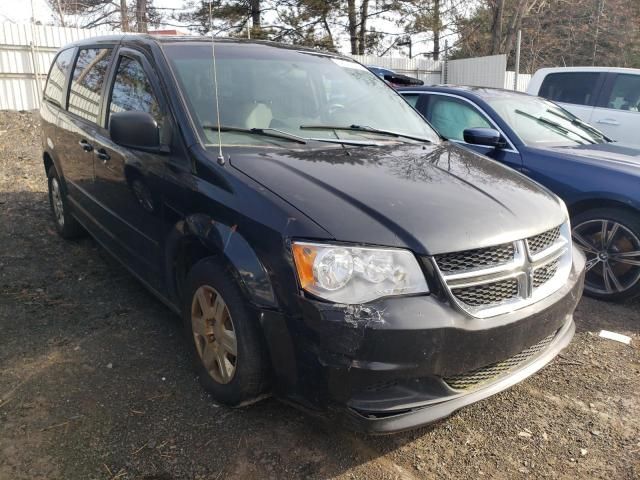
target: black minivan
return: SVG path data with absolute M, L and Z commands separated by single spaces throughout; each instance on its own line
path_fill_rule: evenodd
M 572 246 L 567 209 L 555 195 L 516 172 L 440 138 L 400 95 L 360 64 L 338 55 L 263 42 L 182 37 L 117 36 L 88 39 L 66 46 L 57 55 L 49 73 L 41 109 L 43 156 L 56 228 L 65 239 L 88 232 L 182 319 L 200 381 L 219 403 L 243 406 L 270 393 L 317 413 L 344 420 L 350 427 L 376 433 L 399 431 L 429 423 L 513 385 L 543 367 L 568 344 L 574 332 L 573 313 L 583 288 L 584 256 Z

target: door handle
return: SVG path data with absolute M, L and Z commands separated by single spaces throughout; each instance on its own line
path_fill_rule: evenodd
M 605 118 L 597 121 L 598 124 L 610 125 L 615 126 L 619 125 L 619 123 L 617 120 L 609 118 Z
M 84 139 L 79 141 L 79 145 L 81 146 L 83 150 L 87 152 L 91 152 L 93 150 L 93 146 L 85 140 Z
M 110 159 L 110 157 L 104 149 L 99 149 L 96 153 L 97 158 L 102 161 L 106 164 Z

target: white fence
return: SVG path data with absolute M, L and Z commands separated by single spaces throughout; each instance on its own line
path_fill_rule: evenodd
M 398 73 L 408 75 L 423 80 L 426 85 L 430 85 L 443 83 L 442 68 L 443 62 L 430 59 L 420 58 L 415 58 L 411 59 L 403 57 L 380 57 L 373 55 L 348 55 L 352 58 L 368 66 L 376 66 L 392 70 Z
M 73 41 L 95 36 L 111 34 L 115 32 L 96 29 L 83 29 L 3 23 L 0 27 L 0 109 L 27 110 L 38 108 L 47 73 L 57 50 L 64 45 Z M 437 61 L 425 58 L 379 57 L 371 55 L 352 55 L 353 58 L 366 65 L 388 68 L 400 73 L 420 78 L 427 85 L 446 83 L 453 84 L 482 86 L 513 89 L 513 72 L 506 72 L 506 56 L 502 55 L 447 61 Z M 520 74 L 518 81 L 518 90 L 524 91 L 531 76 Z
M 429 59 L 419 58 L 410 59 L 401 57 L 379 57 L 372 55 L 348 55 L 365 65 L 382 67 L 421 79 L 428 85 L 442 84 L 467 85 L 513 89 L 514 77 L 514 72 L 506 72 L 507 59 L 505 55 L 498 55 L 446 61 L 437 61 Z M 531 76 L 519 74 L 517 91 L 525 91 Z
M 518 73 L 518 79 L 516 88 L 514 89 L 515 72 L 511 71 L 506 71 L 505 82 L 504 88 L 507 89 L 519 91 L 522 92 L 526 92 L 529 83 L 532 77 L 531 74 Z
M 25 110 L 39 108 L 41 94 L 49 68 L 57 50 L 63 45 L 80 39 L 113 33 L 109 31 L 94 29 L 82 29 L 3 23 L 0 27 L 0 109 Z
M 507 63 L 506 55 L 495 55 L 493 56 L 480 57 L 448 61 L 446 67 L 446 82 L 450 84 L 480 86 L 485 87 L 504 88 L 505 83 L 506 61 Z

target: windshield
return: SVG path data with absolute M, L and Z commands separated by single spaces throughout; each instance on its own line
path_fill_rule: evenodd
M 306 139 L 338 139 L 379 143 L 405 141 L 410 142 L 425 140 L 437 143 L 438 136 L 404 99 L 368 70 L 355 62 L 315 53 L 291 50 L 260 44 L 217 42 L 215 48 L 220 116 L 219 124 L 227 129 L 221 133 L 222 146 L 267 145 L 291 147 L 300 145 L 282 133 Z M 194 118 L 201 128 L 206 144 L 218 145 L 216 105 L 212 50 L 211 43 L 193 42 L 168 44 L 164 48 Z
M 570 113 L 553 103 L 538 97 L 519 95 L 482 97 L 514 131 L 526 145 L 532 146 L 555 145 L 569 145 L 602 143 L 608 140 L 600 132 L 586 124 Z

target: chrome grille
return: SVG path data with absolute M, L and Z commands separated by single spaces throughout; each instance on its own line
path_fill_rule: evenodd
M 565 224 L 528 238 L 492 247 L 434 255 L 433 260 L 454 303 L 473 316 L 480 318 L 486 318 L 520 308 L 548 296 L 562 286 L 568 276 L 571 266 L 571 242 L 569 224 Z
M 541 286 L 552 278 L 556 273 L 558 269 L 559 263 L 558 259 L 551 262 L 541 267 L 534 270 L 533 281 L 533 287 L 537 288 Z
M 495 266 L 507 263 L 513 260 L 514 254 L 514 247 L 513 243 L 508 243 L 499 246 L 470 250 L 439 255 L 435 257 L 440 270 L 444 273 L 448 273 L 485 267 Z
M 503 361 L 494 363 L 490 365 L 468 372 L 461 374 L 442 378 L 451 388 L 457 390 L 470 390 L 510 372 L 529 360 L 547 348 L 555 337 L 556 333 L 554 333 L 534 345 L 511 357 Z
M 553 245 L 557 241 L 560 236 L 560 227 L 556 227 L 540 234 L 527 239 L 527 243 L 529 250 L 532 255 L 535 255 L 543 251 Z
M 518 283 L 516 279 L 508 279 L 502 281 L 460 288 L 453 291 L 454 296 L 467 305 L 472 306 L 477 306 L 497 304 L 504 302 L 505 300 L 512 299 L 518 296 Z

